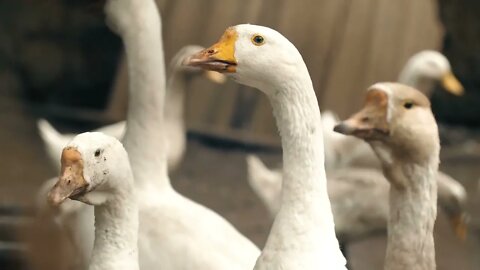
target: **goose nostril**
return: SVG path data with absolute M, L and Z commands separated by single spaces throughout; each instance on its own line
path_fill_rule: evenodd
M 216 51 L 213 49 L 209 49 L 207 52 L 207 53 L 212 54 Z
M 367 122 L 371 119 L 368 117 L 364 117 L 360 119 L 362 120 L 361 121 L 363 122 Z
M 69 178 L 67 181 L 68 186 L 71 182 L 71 180 Z

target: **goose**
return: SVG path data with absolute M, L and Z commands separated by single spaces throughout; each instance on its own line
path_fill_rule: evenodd
M 128 154 L 135 181 L 135 188 L 138 195 L 139 215 L 139 229 L 138 240 L 140 269 L 160 269 L 165 270 L 188 269 L 204 270 L 245 269 L 253 268 L 260 251 L 253 243 L 239 232 L 225 219 L 210 209 L 179 194 L 172 186 L 168 175 L 167 156 L 168 147 L 165 139 L 166 127 L 163 118 L 165 91 L 165 72 L 161 34 L 161 19 L 154 0 L 108 0 L 105 7 L 106 15 L 110 28 L 122 38 L 127 56 L 129 83 L 129 100 L 125 134 L 122 142 Z
M 134 180 L 127 153 L 121 143 L 115 138 L 96 132 L 91 133 L 87 132 L 77 135 L 64 148 L 61 157 L 61 173 L 57 181 L 48 194 L 48 199 L 50 203 L 56 206 L 62 203 L 68 198 L 94 206 L 95 218 L 95 240 L 88 269 L 95 270 L 139 270 L 138 251 L 138 228 L 139 228 L 137 195 L 134 186 Z
M 405 269 L 420 269 L 431 270 L 436 269 L 433 231 L 437 209 L 437 186 L 436 175 L 438 170 L 440 146 L 438 128 L 430 106 L 429 99 L 419 91 L 408 86 L 397 83 L 377 83 L 368 88 L 364 106 L 361 110 L 335 127 L 335 131 L 347 135 L 351 135 L 364 140 L 370 145 L 381 162 L 383 172 L 390 185 L 389 204 L 390 212 L 395 214 L 389 215 L 388 226 L 387 248 L 384 269 L 390 270 Z
M 302 57 L 294 45 L 280 33 L 272 29 L 258 25 L 242 24 L 228 28 L 218 42 L 209 48 L 191 56 L 185 64 L 228 74 L 239 83 L 256 88 L 265 93 L 271 104 L 282 141 L 284 166 L 282 193 L 280 208 L 271 228 L 266 243 L 255 265 L 254 270 L 275 269 L 345 269 L 346 261 L 341 252 L 335 233 L 332 212 L 327 192 L 324 163 L 323 145 L 320 112 L 310 76 Z
M 204 48 L 197 45 L 186 45 L 175 54 L 170 63 L 170 76 L 168 77 L 164 113 L 165 125 L 168 127 L 166 135 L 169 143 L 168 154 L 168 167 L 169 171 L 177 169 L 183 157 L 186 147 L 186 132 L 184 116 L 186 88 L 189 82 L 196 76 L 201 75 L 213 82 L 221 84 L 225 81 L 224 76 L 218 73 L 209 71 L 199 73 L 198 69 L 194 69 L 183 66 L 182 62 L 184 58 Z M 62 134 L 55 129 L 46 119 L 39 119 L 37 122 L 37 127 L 45 148 L 47 156 L 53 166 L 58 170 L 58 160 L 61 154 L 63 147 L 77 134 Z M 122 138 L 125 132 L 126 122 L 122 121 L 98 128 L 94 131 L 110 135 L 118 139 Z M 46 185 L 48 190 L 56 180 L 56 178 L 49 181 L 50 185 Z M 44 196 L 39 197 L 44 198 Z
M 182 65 L 183 59 L 195 52 L 204 48 L 197 45 L 187 45 L 177 52 L 170 62 L 171 75 L 168 77 L 165 108 L 165 123 L 169 144 L 168 159 L 169 170 L 175 169 L 182 159 L 186 144 L 186 135 L 183 118 L 185 87 L 191 79 L 200 74 L 217 83 L 224 83 L 224 77 L 218 73 L 209 71 L 200 73 L 198 69 L 189 68 Z M 52 211 L 50 206 L 45 202 L 45 196 L 57 181 L 57 176 L 45 181 L 37 194 L 37 212 L 43 216 L 47 215 L 53 218 L 58 226 L 66 232 L 68 243 L 74 248 L 76 255 L 71 262 L 71 269 L 85 269 L 93 247 L 94 231 L 94 223 L 93 208 L 78 201 L 70 200 L 64 202 Z M 58 160 L 65 145 L 74 138 L 76 134 L 60 134 L 47 120 L 39 119 L 38 124 L 39 132 L 44 141 L 48 156 L 58 169 Z M 125 121 L 116 123 L 99 128 L 94 131 L 107 134 L 118 139 L 122 139 L 126 126 Z

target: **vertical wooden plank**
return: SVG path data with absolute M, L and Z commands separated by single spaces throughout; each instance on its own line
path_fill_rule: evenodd
M 374 23 L 379 0 L 369 0 L 367 1 L 353 1 L 350 7 L 350 13 L 344 39 L 342 43 L 338 45 L 340 50 L 337 58 L 334 62 L 331 75 L 326 84 L 326 91 L 324 97 L 324 108 L 332 110 L 339 114 L 342 118 L 346 117 L 352 110 L 352 104 L 356 104 L 357 108 L 360 102 L 359 93 L 363 92 L 366 86 L 363 81 L 366 71 L 364 66 L 368 63 L 372 40 L 374 33 Z
M 397 76 L 401 59 L 401 53 L 406 42 L 405 35 L 405 14 L 407 14 L 408 8 L 413 3 L 410 1 L 393 1 L 383 0 L 379 2 L 376 19 L 374 23 L 375 27 L 375 32 L 372 39 L 371 50 L 371 54 L 369 57 L 369 61 L 366 67 L 367 72 L 362 84 L 367 86 L 380 81 L 396 81 Z

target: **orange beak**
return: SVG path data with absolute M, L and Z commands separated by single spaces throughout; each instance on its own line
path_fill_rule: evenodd
M 65 148 L 62 153 L 61 161 L 62 165 L 61 172 L 59 179 L 55 185 L 53 186 L 48 195 L 48 201 L 54 206 L 58 206 L 68 198 L 74 198 L 74 197 L 82 194 L 86 191 L 88 184 L 84 178 L 83 173 L 83 161 L 80 153 L 76 149 L 72 148 Z
M 206 70 L 215 71 L 222 73 L 232 73 L 236 72 L 237 62 L 235 58 L 235 43 L 237 39 L 238 35 L 234 28 L 228 28 L 218 42 L 210 47 L 199 52 L 186 59 L 184 63 L 186 65 L 195 67 L 199 67 Z

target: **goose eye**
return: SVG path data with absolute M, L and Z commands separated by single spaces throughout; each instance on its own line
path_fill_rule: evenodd
M 263 36 L 256 34 L 254 36 L 253 34 L 252 40 L 251 38 L 253 44 L 257 46 L 260 46 L 264 44 L 265 42 L 265 40 Z
M 410 109 L 414 106 L 413 102 L 409 101 L 408 101 L 404 103 L 404 108 L 409 109 Z
M 94 154 L 96 156 L 94 157 L 99 157 L 101 153 L 101 150 L 99 149 L 97 149 Z

